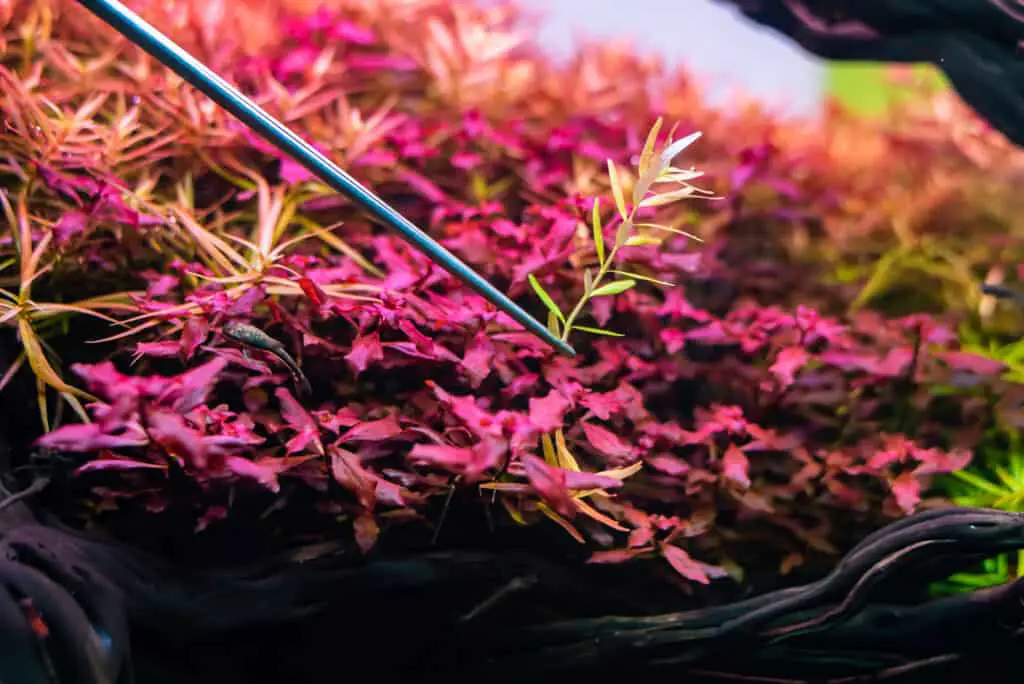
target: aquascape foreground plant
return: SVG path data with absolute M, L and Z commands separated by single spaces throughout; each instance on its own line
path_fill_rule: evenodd
M 200 2 L 139 3 L 144 15 L 344 166 L 524 306 L 549 314 L 552 328 L 579 347 L 577 359 L 559 358 L 422 256 L 388 233 L 86 14 L 64 0 L 24 0 L 3 11 L 1 185 L 19 229 L 0 241 L 10 308 L 0 351 L 14 359 L 26 348 L 13 323 L 27 317 L 58 377 L 89 395 L 80 423 L 69 424 L 48 389 L 50 431 L 39 444 L 75 454 L 78 475 L 63 501 L 67 515 L 144 543 L 163 527 L 280 545 L 302 539 L 354 539 L 365 549 L 410 535 L 443 544 L 466 526 L 557 521 L 600 563 L 663 556 L 691 582 L 721 575 L 764 577 L 824 562 L 886 519 L 932 503 L 934 478 L 967 465 L 984 429 L 1000 419 L 1008 392 L 999 370 L 957 342 L 958 309 L 931 308 L 932 316 L 887 307 L 910 279 L 890 279 L 860 306 L 851 306 L 879 258 L 899 240 L 961 242 L 966 236 L 939 234 L 933 214 L 964 216 L 970 270 L 1015 243 L 989 248 L 972 226 L 1013 236 L 1014 168 L 1008 153 L 983 134 L 967 138 L 934 112 L 891 131 L 832 114 L 827 129 L 779 119 L 753 105 L 711 110 L 689 78 L 613 46 L 589 46 L 560 67 L 533 46 L 515 7 L 422 1 L 329 2 L 313 14 L 294 3 L 239 2 L 219 16 Z M 287 367 L 223 333 L 236 323 L 254 326 L 281 343 L 311 382 L 312 395 L 297 400 Z M 28 230 L 40 273 L 19 305 L 21 230 Z M 29 303 L 83 306 L 119 322 L 49 307 L 46 327 Z M 659 114 L 703 138 L 648 134 Z M 5 397 L 37 384 L 26 361 L 4 387 Z M 693 189 L 697 174 L 672 160 L 684 148 L 709 191 Z M 975 387 L 970 397 L 941 391 L 950 385 Z
M 593 242 L 593 258 L 581 258 L 577 263 L 583 266 L 583 292 L 568 313 L 564 313 L 532 273 L 527 276 L 531 286 L 547 309 L 549 330 L 566 342 L 574 330 L 596 335 L 619 337 L 624 335 L 602 328 L 579 325 L 577 321 L 589 300 L 598 297 L 610 297 L 632 290 L 640 280 L 669 287 L 673 284 L 653 277 L 616 268 L 620 249 L 633 246 L 659 245 L 662 239 L 658 231 L 697 239 L 693 235 L 661 223 L 637 223 L 639 212 L 644 209 L 667 205 L 675 201 L 706 193 L 688 182 L 704 175 L 692 168 L 685 170 L 672 166 L 674 159 L 700 137 L 701 133 L 697 132 L 674 142 L 669 138 L 662 150 L 657 150 L 658 137 L 663 121 L 659 118 L 649 132 L 639 158 L 630 204 L 626 203 L 626 192 L 613 160 L 607 160 L 608 178 L 617 214 L 617 225 L 611 245 L 606 244 L 600 197 L 593 198 L 589 226 Z M 567 447 L 565 433 L 560 427 L 551 434 L 540 435 L 544 458 L 549 465 L 571 472 L 581 472 L 581 466 Z M 599 489 L 575 492 L 573 504 L 579 512 L 622 533 L 628 530 L 583 501 L 588 496 L 608 496 Z M 681 549 L 664 545 L 665 555 L 684 575 L 698 573 L 699 564 L 689 561 Z M 545 503 L 539 509 L 579 540 L 583 540 L 573 526 Z M 601 476 L 623 479 L 639 471 L 643 463 L 637 461 L 630 466 L 599 472 Z M 485 483 L 481 488 L 508 491 L 510 486 L 503 483 Z M 673 189 L 652 190 L 657 186 L 663 189 L 666 184 L 675 185 Z M 609 282 L 603 282 L 611 273 L 619 278 Z
M 964 347 L 1001 372 L 1001 380 L 1011 387 L 1001 398 L 995 421 L 985 431 L 975 451 L 976 457 L 970 467 L 952 473 L 939 483 L 957 505 L 969 507 L 983 507 L 1015 512 L 1024 512 L 1024 442 L 1021 435 L 1024 413 L 1024 386 L 1021 363 L 1024 358 L 1024 340 L 1018 335 L 1009 337 L 987 330 L 984 325 L 970 325 L 966 323 L 961 326 L 960 335 Z M 933 587 L 934 593 L 947 594 L 1001 584 L 1024 576 L 1024 551 L 984 560 L 976 571 L 959 573 Z M 982 301 L 986 318 L 995 313 L 997 300 L 992 298 L 995 294 L 1011 309 L 1020 310 L 1021 300 L 1017 289 L 988 284 L 981 288 L 986 297 Z M 949 386 L 943 390 L 951 395 L 974 396 L 986 389 L 969 386 Z

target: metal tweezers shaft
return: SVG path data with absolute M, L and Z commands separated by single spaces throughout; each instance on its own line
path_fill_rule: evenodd
M 527 329 L 566 355 L 574 356 L 573 349 L 454 255 L 389 205 L 223 79 L 117 0 L 78 0 L 80 4 L 235 116 L 255 132 L 305 168 L 333 189 L 347 196 L 377 219 L 400 233 L 403 238 Z

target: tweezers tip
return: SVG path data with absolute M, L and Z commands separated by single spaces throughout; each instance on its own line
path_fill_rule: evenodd
M 576 352 L 574 348 L 567 343 L 557 338 L 548 340 L 556 349 L 567 357 L 572 358 L 576 356 Z

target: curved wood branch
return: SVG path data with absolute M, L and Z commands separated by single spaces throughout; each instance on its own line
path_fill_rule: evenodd
M 865 538 L 825 579 L 714 608 L 655 616 L 582 618 L 571 620 L 538 617 L 553 595 L 569 593 L 575 583 L 581 602 L 592 589 L 581 586 L 570 569 L 528 554 L 447 552 L 368 561 L 335 551 L 305 561 L 294 553 L 257 567 L 214 573 L 191 572 L 25 515 L 20 503 L 0 514 L 0 681 L 35 683 L 127 684 L 134 680 L 131 639 L 140 633 L 162 648 L 217 643 L 280 625 L 330 624 L 322 636 L 307 636 L 323 646 L 322 657 L 345 643 L 354 657 L 377 641 L 392 644 L 394 666 L 414 671 L 424 666 L 462 677 L 474 672 L 490 681 L 552 680 L 589 673 L 666 671 L 709 677 L 784 672 L 796 682 L 807 676 L 856 677 L 944 666 L 981 652 L 1009 648 L 1024 624 L 1024 582 L 906 607 L 878 603 L 877 588 L 937 577 L 987 555 L 1024 547 L 1024 515 L 979 509 L 949 509 L 912 515 Z M 532 606 L 535 612 L 509 626 L 509 614 Z

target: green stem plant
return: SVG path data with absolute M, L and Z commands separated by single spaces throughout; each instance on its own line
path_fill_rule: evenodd
M 696 239 L 693 235 L 673 227 L 657 223 L 637 223 L 640 209 L 663 206 L 698 194 L 711 195 L 707 192 L 688 183 L 704 174 L 692 168 L 684 169 L 673 166 L 674 158 L 702 136 L 700 131 L 673 142 L 671 132 L 664 148 L 657 152 L 655 148 L 662 121 L 660 117 L 650 130 L 638 162 L 637 176 L 628 205 L 623 182 L 613 160 L 607 160 L 608 178 L 620 222 L 610 248 L 605 241 L 600 198 L 595 198 L 591 214 L 591 225 L 597 272 L 586 267 L 583 274 L 584 292 L 566 315 L 532 273 L 528 277 L 532 288 L 548 310 L 548 328 L 566 342 L 573 331 L 609 336 L 622 337 L 620 333 L 605 329 L 580 325 L 576 322 L 592 298 L 621 294 L 633 288 L 641 280 L 663 285 L 672 284 L 651 277 L 615 268 L 620 250 L 624 247 L 648 244 L 658 241 L 635 233 L 638 228 L 669 232 Z M 619 277 L 605 282 L 611 273 Z

